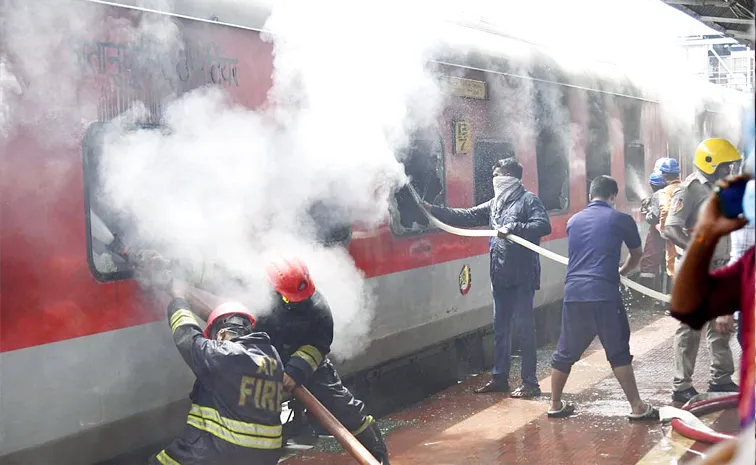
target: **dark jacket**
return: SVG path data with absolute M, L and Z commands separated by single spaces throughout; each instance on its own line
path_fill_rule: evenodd
M 212 452 L 214 459 L 210 463 L 237 463 L 233 460 L 223 460 L 256 451 L 278 451 L 282 446 L 281 407 L 283 392 L 283 364 L 267 335 L 259 332 L 222 342 L 205 338 L 196 317 L 189 309 L 189 305 L 184 299 L 173 299 L 168 308 L 168 319 L 177 349 L 197 378 L 190 396 L 192 403 L 184 435 L 195 436 L 200 432 L 209 434 L 210 446 L 206 444 L 198 451 L 167 449 L 164 453 L 178 455 L 172 459 L 183 463 L 187 454 L 200 464 L 205 455 Z
M 540 244 L 540 238 L 551 233 L 551 227 L 548 215 L 542 201 L 534 194 L 522 188 L 517 194 L 510 197 L 507 203 L 497 208 L 490 208 L 494 203 L 494 199 L 472 208 L 448 208 L 433 206 L 430 212 L 442 222 L 459 227 L 473 227 L 488 226 L 494 229 L 496 224 L 506 226 L 509 231 L 535 244 Z M 494 287 L 530 286 L 534 290 L 540 289 L 540 262 L 538 254 L 505 239 L 493 237 L 489 239 L 490 253 L 490 271 L 491 281 Z
M 256 330 L 263 331 L 269 335 L 272 343 L 278 351 L 285 366 L 285 372 L 299 384 L 306 384 L 314 372 L 323 362 L 330 350 L 333 339 L 333 320 L 330 308 L 324 297 L 317 290 L 311 298 L 299 303 L 284 303 L 278 296 L 277 303 L 270 314 L 260 317 L 256 325 Z

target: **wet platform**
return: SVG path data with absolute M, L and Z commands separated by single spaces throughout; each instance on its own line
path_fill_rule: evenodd
M 577 414 L 567 419 L 549 419 L 546 415 L 549 405 L 550 382 L 548 360 L 553 346 L 539 349 L 539 374 L 543 397 L 531 400 L 509 398 L 506 394 L 472 394 L 472 389 L 488 381 L 488 374 L 473 376 L 407 409 L 380 419 L 379 424 L 386 435 L 393 465 L 435 464 L 554 464 L 682 464 L 698 456 L 709 445 L 687 439 L 659 423 L 631 424 L 626 417 L 629 407 L 597 340 L 573 369 L 565 390 L 565 399 L 577 403 Z M 631 350 L 635 358 L 633 363 L 641 396 L 656 406 L 671 405 L 672 341 L 677 322 L 659 311 L 630 312 L 632 329 Z M 323 437 L 313 449 L 295 452 L 291 448 L 283 461 L 286 465 L 349 464 L 355 463 L 332 438 Z M 701 420 L 719 432 L 736 433 L 737 415 L 733 409 L 708 415 Z M 693 382 L 700 393 L 707 390 L 709 357 L 703 336 Z M 740 349 L 733 334 L 731 345 L 737 366 L 740 356 Z M 516 360 L 512 372 L 518 374 L 519 368 Z M 510 383 L 516 387 L 519 380 L 512 377 Z

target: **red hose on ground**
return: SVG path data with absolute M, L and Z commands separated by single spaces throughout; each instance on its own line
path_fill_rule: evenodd
M 672 428 L 680 434 L 691 439 L 712 444 L 718 443 L 724 440 L 733 439 L 734 436 L 726 434 L 706 431 L 695 427 L 688 424 L 678 418 L 676 418 L 671 421 Z M 683 407 L 683 409 L 698 416 L 720 410 L 737 407 L 738 394 L 700 401 Z

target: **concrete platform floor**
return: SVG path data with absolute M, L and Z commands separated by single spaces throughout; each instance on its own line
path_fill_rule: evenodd
M 577 414 L 567 419 L 549 419 L 546 415 L 549 405 L 550 383 L 548 361 L 552 348 L 539 349 L 539 375 L 544 396 L 533 400 L 513 399 L 504 394 L 473 394 L 470 390 L 488 381 L 488 375 L 474 376 L 410 408 L 381 419 L 379 423 L 386 434 L 392 465 L 443 464 L 552 464 L 556 465 L 599 464 L 681 464 L 697 456 L 708 445 L 696 443 L 681 436 L 659 423 L 631 424 L 626 417 L 629 407 L 597 340 L 573 370 L 566 387 L 566 399 L 577 403 Z M 672 358 L 672 338 L 678 322 L 658 311 L 631 311 L 631 351 L 635 357 L 634 366 L 641 396 L 656 406 L 671 405 Z M 355 463 L 332 438 L 322 438 L 315 448 L 283 458 L 285 465 L 348 464 Z M 733 433 L 737 430 L 737 413 L 733 410 L 709 415 L 702 420 L 720 432 Z M 706 392 L 709 372 L 709 356 L 703 337 L 694 382 L 699 392 Z M 740 349 L 733 334 L 731 345 L 737 366 L 740 356 Z M 512 376 L 510 383 L 516 387 L 519 380 Z M 519 366 L 513 366 L 512 374 L 519 374 Z

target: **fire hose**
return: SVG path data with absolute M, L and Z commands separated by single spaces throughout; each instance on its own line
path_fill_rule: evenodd
M 323 427 L 332 434 L 339 443 L 362 465 L 379 465 L 379 463 L 372 455 L 321 403 L 303 386 L 298 386 L 293 389 L 292 393 L 308 410 L 312 415 L 316 417 Z
M 718 443 L 722 441 L 735 438 L 734 436 L 717 432 L 710 429 L 698 426 L 693 422 L 687 422 L 682 418 L 676 417 L 671 419 L 671 425 L 674 430 L 685 437 L 698 441 L 714 444 Z M 684 406 L 682 410 L 698 417 L 707 414 L 717 411 L 737 407 L 738 399 L 738 394 L 721 397 L 694 402 Z
M 459 236 L 470 237 L 499 237 L 499 233 L 504 233 L 507 240 L 517 244 L 552 260 L 565 265 L 568 263 L 568 258 L 560 255 L 530 242 L 514 234 L 505 231 L 457 228 L 446 224 L 436 218 L 422 206 L 422 201 L 419 195 L 413 187 L 409 185 L 410 190 L 419 205 L 421 210 L 432 224 L 438 228 L 448 233 Z M 671 298 L 670 296 L 641 285 L 621 275 L 620 277 L 621 282 L 628 287 L 657 300 L 664 302 L 670 302 Z

